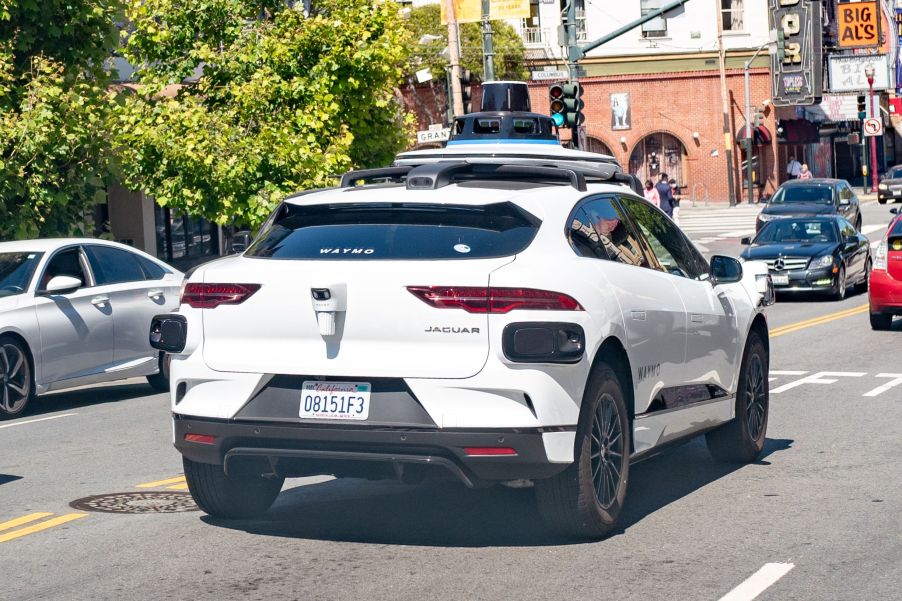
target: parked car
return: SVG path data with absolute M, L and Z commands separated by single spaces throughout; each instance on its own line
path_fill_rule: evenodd
M 741 260 L 764 261 L 768 266 L 775 290 L 779 292 L 823 292 L 838 300 L 845 298 L 848 287 L 852 284 L 866 291 L 872 263 L 869 240 L 845 219 L 838 216 L 783 218 L 766 224 L 754 238 L 743 238 L 741 242 L 749 246 L 740 255 Z
M 878 202 L 883 205 L 888 201 L 894 201 L 897 199 L 902 199 L 902 166 L 894 166 L 887 170 L 882 179 L 878 185 Z
M 0 243 L 0 375 L 2 379 L 0 418 L 21 414 L 33 396 L 60 389 L 145 375 L 153 387 L 162 391 L 168 389 L 168 374 L 162 354 L 151 347 L 148 338 L 148 328 L 154 314 L 177 308 L 183 275 L 158 259 L 125 245 L 97 239 L 42 239 Z
M 869 300 L 869 311 L 871 328 L 875 330 L 885 330 L 890 329 L 894 315 L 902 315 L 902 214 L 897 213 L 896 209 L 892 209 L 894 216 L 889 225 L 886 233 L 876 249 L 873 266 L 870 277 Z
M 540 511 L 552 528 L 581 537 L 599 537 L 614 527 L 626 496 L 630 462 L 658 452 L 665 445 L 705 433 L 711 454 L 724 461 L 750 462 L 763 452 L 768 412 L 768 331 L 762 307 L 772 298 L 765 265 L 717 255 L 709 263 L 665 214 L 631 190 L 632 179 L 590 153 L 564 150 L 558 145 L 508 144 L 502 150 L 477 144 L 467 162 L 406 152 L 406 165 L 345 174 L 338 189 L 311 191 L 285 199 L 246 252 L 201 266 L 187 280 L 178 315 L 160 316 L 154 327 L 161 348 L 172 350 L 172 405 L 175 438 L 191 494 L 203 511 L 218 517 L 247 517 L 266 512 L 288 477 L 317 474 L 416 481 L 447 475 L 469 486 L 501 482 L 522 486 L 534 481 Z M 547 166 L 552 157 L 568 162 L 566 168 Z
M 766 205 L 759 214 L 756 223 L 756 232 L 766 223 L 782 217 L 805 217 L 819 215 L 839 215 L 854 225 L 855 229 L 860 231 L 862 223 L 859 201 L 847 180 L 815 178 L 807 180 L 794 180 L 786 182 L 770 197 Z

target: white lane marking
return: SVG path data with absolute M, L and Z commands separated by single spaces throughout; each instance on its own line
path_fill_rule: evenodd
M 746 230 L 738 230 L 724 233 L 720 235 L 727 237 L 742 237 L 748 235 L 754 234 L 756 230 L 752 229 Z
M 793 563 L 767 563 L 763 567 L 720 599 L 719 601 L 751 601 L 757 597 L 795 567 Z
M 62 414 L 53 416 L 22 421 L 0 425 L 0 429 L 13 427 L 28 424 L 45 421 L 71 416 L 77 415 L 77 413 L 71 413 L 67 414 Z
M 866 375 L 866 372 L 840 372 L 822 371 L 788 383 L 775 389 L 768 391 L 772 394 L 778 394 L 805 384 L 832 384 L 837 382 L 837 377 L 860 377 Z
M 880 225 L 874 224 L 875 225 L 863 226 L 860 230 L 862 234 L 867 234 L 883 229 L 884 229 L 888 226 L 885 224 Z
M 882 240 L 875 240 L 870 243 L 870 247 L 872 248 L 876 248 L 879 245 Z
M 902 374 L 894 373 L 879 373 L 874 377 L 881 378 L 894 378 L 889 382 L 877 387 L 862 395 L 865 397 L 874 397 L 879 395 L 902 383 Z
M 804 375 L 808 373 L 808 371 L 792 370 L 770 370 L 768 375 L 775 376 L 799 376 Z M 777 379 L 776 377 L 769 377 L 769 381 L 773 381 Z

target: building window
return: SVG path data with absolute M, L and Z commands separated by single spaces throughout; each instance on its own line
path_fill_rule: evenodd
M 157 257 L 180 268 L 199 263 L 211 257 L 219 256 L 219 242 L 218 231 L 215 225 L 199 217 L 190 217 L 178 214 L 165 207 L 155 206 L 155 224 L 157 244 Z
M 576 36 L 577 42 L 584 42 L 588 40 L 586 24 L 586 17 L 585 0 L 575 0 Z
M 661 38 L 667 36 L 667 31 L 666 18 L 660 16 L 647 22 L 642 25 L 642 36 L 645 38 Z M 662 7 L 662 0 L 640 0 L 641 15 L 644 16 L 650 12 Z
M 721 0 L 721 5 L 722 25 L 724 31 L 741 32 L 745 30 L 744 23 L 744 0 Z
M 530 3 L 530 16 L 522 20 L 521 25 L 522 35 L 524 42 L 527 46 L 536 45 L 540 45 L 544 42 L 542 33 L 539 5 L 538 0 L 535 0 Z

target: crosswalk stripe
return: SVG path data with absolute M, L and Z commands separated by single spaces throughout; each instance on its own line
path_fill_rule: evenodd
M 0 536 L 0 543 L 6 542 L 24 536 L 45 530 L 80 518 L 87 517 L 87 513 L 75 513 L 63 515 L 19 530 L 14 530 Z

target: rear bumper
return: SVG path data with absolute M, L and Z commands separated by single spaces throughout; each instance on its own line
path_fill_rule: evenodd
M 381 478 L 392 477 L 418 479 L 449 475 L 471 487 L 494 481 L 548 478 L 565 469 L 570 464 L 549 462 L 542 434 L 566 434 L 572 438 L 573 432 L 544 432 L 540 429 L 480 430 L 391 428 L 353 428 L 334 426 L 312 426 L 308 424 L 272 424 L 190 417 L 173 414 L 175 446 L 183 456 L 195 462 L 222 465 L 226 472 L 251 469 L 261 473 L 274 472 L 284 476 L 329 475 Z M 492 456 L 471 456 L 464 450 L 469 447 L 512 448 L 517 454 Z M 216 437 L 211 444 L 185 441 L 185 434 L 201 434 Z
M 878 270 L 872 270 L 870 274 L 869 289 L 869 297 L 870 311 L 874 313 L 883 313 L 902 314 L 902 281 L 898 281 L 888 275 L 886 271 Z

